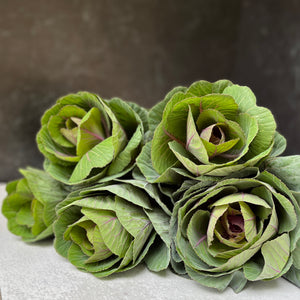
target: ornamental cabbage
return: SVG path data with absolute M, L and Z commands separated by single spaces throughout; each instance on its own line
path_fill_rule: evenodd
M 293 192 L 279 179 L 271 173 L 265 170 L 254 178 L 234 178 L 222 180 L 210 187 L 201 182 L 196 183 L 187 189 L 175 205 L 172 217 L 172 232 L 173 240 L 172 247 L 173 253 L 172 266 L 178 274 L 187 274 L 193 279 L 206 286 L 223 290 L 229 285 L 237 292 L 241 291 L 248 281 L 269 280 L 284 276 L 299 286 L 300 264 L 300 213 L 299 204 Z
M 7 225 L 9 230 L 14 234 L 22 237 L 23 240 L 27 242 L 34 242 L 44 239 L 53 235 L 53 230 L 52 225 L 56 218 L 55 206 L 60 202 L 68 195 L 69 191 L 68 187 L 55 180 L 42 170 L 28 168 L 28 169 L 20 171 L 24 178 L 8 183 L 6 189 L 8 195 L 4 200 L 2 207 L 2 212 L 8 221 Z
M 162 201 L 163 197 L 157 188 L 139 180 L 121 180 L 98 185 L 73 192 L 61 203 L 57 206 L 58 220 L 54 223 L 55 240 L 54 245 L 58 253 L 66 258 L 79 269 L 91 273 L 97 277 L 104 277 L 114 273 L 128 270 L 137 266 L 144 258 L 150 270 L 157 271 L 168 268 L 170 257 L 169 222 L 171 213 Z
M 144 132 L 147 128 L 147 114 L 145 110 L 133 103 L 128 103 L 120 99 L 116 98 L 106 101 L 94 94 L 86 92 L 80 92 L 76 94 L 70 94 L 59 99 L 56 104 L 45 112 L 41 120 L 42 127 L 37 135 L 37 143 L 40 151 L 45 157 L 44 169 L 52 176 L 56 179 L 67 184 L 75 184 L 98 180 L 104 177 L 112 176 L 119 177 L 131 169 L 136 156 L 138 155 L 144 139 Z
M 212 83 L 203 80 L 193 83 L 189 88 L 177 87 L 167 95 L 165 100 L 157 104 L 149 113 L 149 121 L 150 129 L 154 131 L 153 140 L 147 144 L 138 160 L 138 166 L 150 182 L 167 182 L 172 183 L 177 182 L 176 173 L 186 176 L 198 177 L 202 175 L 219 176 L 226 176 L 247 167 L 255 166 L 268 156 L 281 154 L 285 147 L 285 140 L 276 130 L 276 123 L 270 110 L 256 105 L 256 97 L 248 87 L 236 85 L 227 80 L 222 80 Z M 146 158 L 151 159 L 151 163 L 147 162 Z

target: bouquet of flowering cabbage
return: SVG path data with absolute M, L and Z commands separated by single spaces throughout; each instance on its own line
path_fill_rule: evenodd
M 271 280 L 282 277 L 300 287 L 300 156 L 280 156 L 286 148 L 286 139 L 276 131 L 276 122 L 270 110 L 256 104 L 256 99 L 250 88 L 222 80 L 212 83 L 201 80 L 188 87 L 178 87 L 169 92 L 164 99 L 148 111 L 134 103 L 126 102 L 118 98 L 103 100 L 96 94 L 81 92 L 61 97 L 42 117 L 40 130 L 37 135 L 37 145 L 44 158 L 44 170 L 28 169 L 20 171 L 25 178 L 7 184 L 7 195 L 2 206 L 2 212 L 8 220 L 8 229 L 29 243 L 54 235 L 54 248 L 80 270 L 102 277 L 131 269 L 144 261 L 150 270 L 158 272 L 169 267 L 177 274 L 190 278 L 205 286 L 216 288 L 221 291 L 229 286 L 236 292 L 240 292 L 249 281 Z

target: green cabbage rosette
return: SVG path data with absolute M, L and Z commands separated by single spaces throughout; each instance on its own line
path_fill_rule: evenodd
M 227 80 L 222 80 L 212 83 L 203 80 L 193 83 L 189 88 L 178 87 L 171 91 L 164 100 L 153 107 L 149 113 L 149 122 L 150 130 L 154 132 L 153 140 L 146 145 L 138 160 L 138 166 L 150 182 L 166 182 L 173 183 L 178 181 L 178 173 L 185 176 L 197 177 L 202 175 L 221 176 L 227 176 L 244 168 L 257 165 L 263 159 L 269 155 L 279 155 L 285 148 L 285 139 L 276 132 L 276 124 L 272 113 L 266 108 L 257 106 L 255 95 L 248 87 L 236 85 Z
M 58 253 L 67 259 L 80 270 L 91 273 L 97 277 L 104 277 L 114 273 L 130 270 L 144 260 L 150 270 L 159 271 L 168 268 L 170 256 L 169 223 L 171 212 L 162 201 L 166 196 L 162 195 L 158 188 L 153 186 L 146 182 L 138 180 L 122 180 L 98 185 L 73 192 L 61 203 L 57 206 L 58 220 L 54 223 L 55 240 L 54 245 Z
M 80 93 L 66 95 L 58 100 L 55 105 L 46 111 L 41 120 L 42 127 L 37 135 L 37 143 L 40 151 L 46 158 L 44 165 L 45 170 L 56 179 L 66 184 L 75 184 L 98 180 L 104 177 L 118 177 L 129 171 L 142 146 L 144 137 L 144 130 L 147 130 L 147 112 L 136 104 L 132 103 L 128 103 L 120 99 L 116 98 L 106 101 L 94 94 L 86 92 L 78 92 Z
M 6 189 L 8 195 L 4 200 L 2 207 L 2 212 L 8 221 L 7 225 L 9 230 L 14 234 L 22 237 L 23 240 L 27 242 L 33 242 L 41 240 L 53 235 L 53 223 L 56 218 L 55 206 L 65 198 L 68 194 L 68 189 L 66 186 L 55 180 L 43 171 L 31 168 L 20 171 L 24 178 L 8 183 Z
M 264 171 L 255 178 L 225 179 L 212 186 L 207 186 L 202 182 L 197 183 L 186 190 L 176 204 L 171 218 L 172 252 L 172 265 L 175 271 L 180 274 L 185 274 L 205 286 L 216 288 L 222 291 L 228 286 L 232 287 L 235 292 L 240 292 L 248 281 L 270 280 L 284 276 L 299 286 L 300 270 L 300 226 L 299 219 L 300 215 L 299 204 L 293 192 L 283 182 L 268 171 Z

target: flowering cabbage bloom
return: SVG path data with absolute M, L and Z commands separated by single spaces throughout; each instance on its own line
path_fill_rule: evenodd
M 41 170 L 31 168 L 19 170 L 24 177 L 18 180 L 8 183 L 6 187 L 7 195 L 3 202 L 2 208 L 2 212 L 8 221 L 7 225 L 9 230 L 14 234 L 22 237 L 23 240 L 27 242 L 35 242 L 49 237 L 53 235 L 53 229 L 52 225 L 56 218 L 55 206 L 60 202 L 68 195 L 69 191 L 68 187 L 52 178 L 45 172 Z
M 167 95 L 165 100 L 155 106 L 149 114 L 151 128 L 154 132 L 153 139 L 145 149 L 137 163 L 148 180 L 152 182 L 176 182 L 174 175 L 174 170 L 182 175 L 197 177 L 202 175 L 225 176 L 250 166 L 254 166 L 270 154 L 276 142 L 275 149 L 280 144 L 281 149 L 276 155 L 282 152 L 285 146 L 284 138 L 276 132 L 276 123 L 270 110 L 256 105 L 256 98 L 252 91 L 247 87 L 234 84 L 227 80 L 222 80 L 212 83 L 203 80 L 194 83 L 188 88 L 182 87 L 176 88 Z M 152 166 L 145 161 L 145 157 L 151 158 Z
M 93 274 L 97 277 L 104 277 L 113 273 L 125 271 L 135 267 L 144 259 L 150 270 L 157 271 L 168 268 L 170 257 L 169 224 L 170 212 L 160 199 L 161 195 L 157 188 L 139 180 L 121 180 L 93 186 L 73 192 L 63 201 L 57 207 L 58 218 L 54 225 L 55 239 L 54 245 L 58 253 L 65 257 L 79 269 Z
M 237 292 L 243 289 L 247 281 L 270 280 L 283 276 L 299 285 L 300 259 L 300 211 L 298 202 L 293 193 L 283 182 L 268 171 L 264 171 L 255 178 L 236 178 L 221 180 L 209 187 L 202 182 L 198 183 L 187 189 L 175 206 L 172 217 L 173 255 L 172 265 L 177 272 L 181 274 L 187 273 L 191 278 L 206 286 L 213 287 L 223 291 L 229 285 Z
M 39 149 L 46 159 L 44 166 L 45 170 L 55 178 L 67 184 L 76 184 L 89 181 L 97 180 L 106 176 L 120 176 L 127 172 L 132 167 L 135 157 L 138 155 L 144 139 L 144 129 L 147 129 L 147 115 L 146 111 L 137 105 L 132 103 L 128 103 L 120 99 L 116 98 L 109 101 L 102 100 L 99 96 L 86 92 L 78 92 L 80 93 L 66 95 L 58 100 L 55 105 L 46 111 L 41 120 L 42 127 L 37 136 L 37 141 Z

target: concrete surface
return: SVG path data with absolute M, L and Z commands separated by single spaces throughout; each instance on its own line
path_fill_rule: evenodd
M 7 230 L 6 225 L 6 219 L 0 214 L 0 287 L 2 300 L 92 300 L 100 299 L 105 300 L 119 299 L 126 300 L 155 299 L 159 300 L 180 299 L 218 300 L 231 299 L 247 300 L 280 299 L 299 299 L 300 289 L 283 279 L 266 282 L 249 283 L 244 291 L 237 295 L 229 288 L 223 293 L 203 287 L 191 280 L 185 279 L 174 274 L 170 270 L 157 274 L 149 271 L 142 265 L 130 271 L 112 276 L 105 279 L 98 279 L 90 274 L 81 272 L 54 251 L 51 240 L 34 244 L 26 244 Z M 5 195 L 4 185 L 0 184 L 0 205 Z

